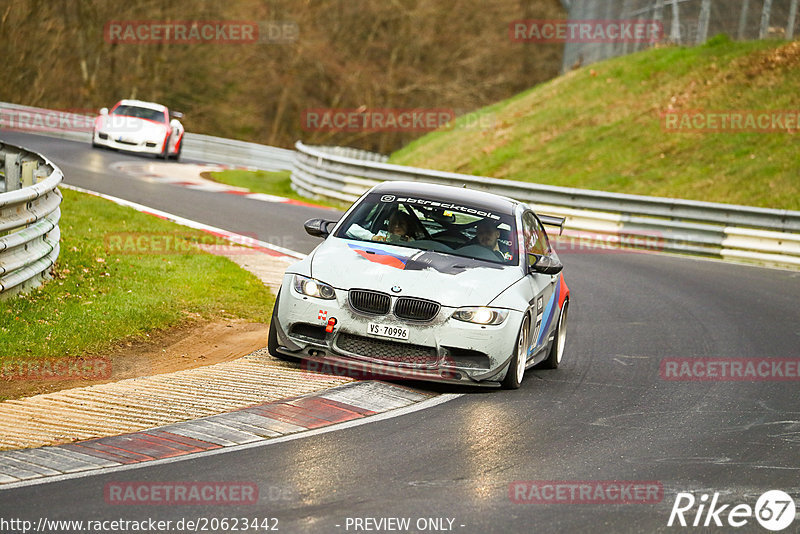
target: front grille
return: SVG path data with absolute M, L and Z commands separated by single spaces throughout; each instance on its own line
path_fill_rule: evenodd
M 395 302 L 394 313 L 396 316 L 404 319 L 422 321 L 428 321 L 432 319 L 438 314 L 440 307 L 438 303 L 431 301 L 421 299 L 406 297 L 401 297 Z
M 391 300 L 390 296 L 386 294 L 364 290 L 349 290 L 349 300 L 351 307 L 357 311 L 364 313 L 380 315 L 384 315 L 389 312 Z
M 122 144 L 134 146 L 138 145 L 138 143 L 120 139 L 118 139 L 117 142 Z
M 336 343 L 339 349 L 359 356 L 396 363 L 400 363 L 421 366 L 430 366 L 437 363 L 437 350 L 433 347 L 428 347 L 372 338 L 345 333 L 341 333 L 338 337 Z

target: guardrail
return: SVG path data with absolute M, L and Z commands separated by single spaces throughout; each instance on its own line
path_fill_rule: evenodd
M 268 171 L 291 170 L 294 152 L 291 150 L 254 143 L 186 132 L 181 157 L 193 160 L 226 165 L 251 167 Z M 6 103 L 0 103 L 0 129 L 5 128 L 81 142 L 90 143 L 95 116 Z
M 566 217 L 565 234 L 584 237 L 588 235 L 613 236 L 620 242 L 635 242 L 638 237 L 660 250 L 709 256 L 795 268 L 800 268 L 800 212 L 704 202 L 613 193 L 543 185 L 402 166 L 334 154 L 330 147 L 311 147 L 297 141 L 295 166 L 292 172 L 292 187 L 302 195 L 352 202 L 372 186 L 383 181 L 421 181 L 459 186 L 488 191 L 530 203 L 537 211 Z
M 622 242 L 631 237 L 643 237 L 649 244 L 663 250 L 800 268 L 800 212 L 703 202 L 621 194 L 535 184 L 386 164 L 386 156 L 352 148 L 336 147 L 309 147 L 298 141 L 296 151 L 187 132 L 183 153 L 188 159 L 268 170 L 292 170 L 292 187 L 302 195 L 352 202 L 373 185 L 386 180 L 424 181 L 486 190 L 527 202 L 540 212 L 567 217 L 566 233 L 585 237 L 586 233 L 612 237 Z M 35 124 L 35 117 L 56 113 L 67 124 L 80 124 L 86 115 L 62 113 L 44 109 L 0 103 L 0 128 L 7 126 L 5 117 L 28 113 L 26 122 Z M 90 143 L 90 131 L 76 131 L 54 128 L 48 131 L 39 129 L 36 133 Z
M 57 187 L 63 178 L 61 171 L 43 156 L 19 147 L 0 143 L 0 243 L 0 299 L 36 286 L 49 277 L 50 269 L 58 257 L 60 233 L 59 227 L 61 194 Z

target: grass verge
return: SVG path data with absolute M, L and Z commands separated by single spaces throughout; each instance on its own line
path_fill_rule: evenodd
M 390 162 L 447 171 L 537 183 L 636 194 L 701 200 L 796 210 L 800 209 L 800 134 L 796 130 L 767 133 L 742 133 L 724 130 L 713 133 L 668 131 L 662 115 L 665 111 L 759 111 L 778 110 L 800 114 L 800 41 L 788 42 L 765 41 L 736 42 L 719 35 L 702 46 L 658 48 L 598 63 L 572 72 L 479 111 L 468 125 L 459 121 L 453 129 L 429 133 L 392 155 Z
M 98 353 L 125 339 L 145 339 L 150 333 L 198 319 L 242 318 L 256 322 L 268 322 L 274 298 L 261 281 L 226 258 L 201 252 L 189 243 L 209 243 L 209 234 L 183 227 L 89 195 L 63 189 L 61 250 L 55 271 L 55 278 L 28 294 L 0 301 L 0 361 L 90 355 Z
M 259 170 L 255 171 L 241 170 L 226 170 L 204 173 L 203 176 L 211 180 L 228 185 L 245 188 L 255 193 L 261 193 L 283 197 L 328 207 L 343 211 L 349 207 L 348 203 L 339 202 L 322 199 L 314 199 L 298 195 L 291 187 L 291 171 L 281 171 L 271 172 Z

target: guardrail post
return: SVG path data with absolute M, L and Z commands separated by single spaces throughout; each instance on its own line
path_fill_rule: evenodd
M 7 150 L 5 154 L 4 170 L 5 176 L 5 188 L 6 192 L 14 191 L 21 188 L 21 169 L 20 154 L 17 152 Z
M 21 162 L 21 187 L 26 187 L 34 185 L 35 181 L 34 178 L 34 174 L 38 168 L 38 162 L 34 160 L 25 160 Z

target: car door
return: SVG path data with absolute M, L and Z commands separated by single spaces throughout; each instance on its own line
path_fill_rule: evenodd
M 535 354 L 542 349 L 547 340 L 547 336 L 554 324 L 558 306 L 555 300 L 555 290 L 559 275 L 547 275 L 534 272 L 531 268 L 536 261 L 537 257 L 545 256 L 552 253 L 548 238 L 539 220 L 532 211 L 528 210 L 522 214 L 523 258 L 527 271 L 526 277 L 530 285 L 533 296 L 530 309 L 532 319 L 531 324 L 529 356 Z

